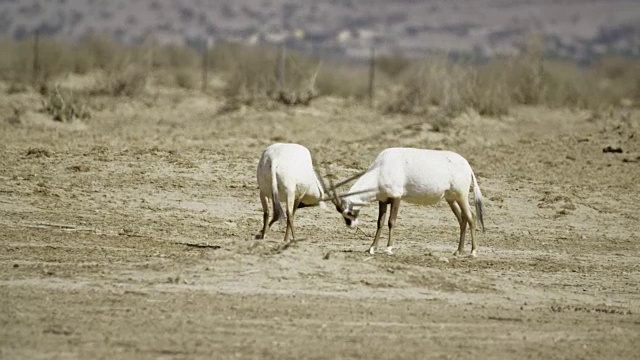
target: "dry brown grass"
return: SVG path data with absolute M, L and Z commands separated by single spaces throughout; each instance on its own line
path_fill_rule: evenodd
M 431 59 L 416 61 L 404 69 L 396 78 L 391 96 L 381 102 L 383 109 L 388 112 L 422 114 L 428 113 L 433 108 L 438 108 L 440 112 L 454 116 L 470 108 L 476 108 L 485 113 L 492 111 L 498 111 L 504 107 L 493 98 L 496 89 L 500 89 L 499 84 L 491 84 L 491 89 L 483 88 L 490 83 L 489 78 L 482 72 L 467 68 L 460 64 L 454 64 L 441 57 L 436 57 Z
M 95 70 L 114 71 L 125 65 L 133 61 L 138 61 L 138 55 L 133 47 L 126 47 L 105 36 L 92 35 L 81 39 L 80 42 L 73 47 L 74 55 L 74 69 L 76 73 L 84 74 Z
M 366 68 L 334 61 L 323 61 L 292 51 L 287 51 L 285 57 L 285 65 L 284 80 L 280 78 L 279 72 L 281 49 L 276 47 L 250 47 L 228 43 L 217 45 L 211 55 L 211 66 L 214 72 L 223 76 L 226 83 L 223 94 L 234 103 L 251 104 L 260 99 L 271 99 L 290 104 L 309 104 L 309 98 L 321 95 L 328 95 L 349 98 L 362 98 L 366 96 L 368 85 Z
M 143 56 L 151 56 L 151 60 L 153 68 L 157 68 L 164 69 L 169 68 L 174 69 L 197 68 L 201 66 L 201 62 L 200 55 L 195 50 L 185 46 L 171 45 L 164 45 L 162 46 L 154 46 L 150 48 L 148 46 L 145 51 L 141 51 Z M 150 54 L 144 54 L 150 51 Z
M 278 56 L 277 49 L 273 48 L 253 48 L 245 47 L 234 44 L 222 44 L 214 49 L 211 57 L 214 71 L 224 76 L 226 85 L 224 89 L 224 94 L 227 98 L 242 99 L 242 102 L 249 103 L 257 98 L 266 97 L 269 92 L 278 88 L 277 68 Z
M 142 94 L 145 90 L 149 77 L 149 72 L 144 68 L 138 66 L 130 65 L 120 71 L 110 71 L 102 74 L 99 79 L 95 88 L 91 90 L 91 93 L 97 95 L 101 95 L 133 97 Z
M 292 94 L 297 97 L 301 94 L 318 91 L 325 92 L 332 82 L 323 80 L 330 78 L 320 74 L 322 67 L 320 61 L 293 51 L 287 51 L 285 55 L 285 67 L 284 78 L 280 77 L 279 71 L 281 51 L 278 47 L 249 47 L 236 44 L 224 43 L 215 47 L 211 57 L 211 64 L 213 71 L 224 76 L 226 83 L 224 91 L 225 96 L 248 104 L 257 99 L 272 98 L 277 98 L 285 94 Z
M 336 96 L 345 98 L 362 100 L 368 96 L 368 91 L 369 87 L 368 80 L 368 68 L 362 65 L 346 64 L 340 63 L 336 61 L 326 61 L 321 64 L 316 84 L 317 90 L 323 95 Z M 381 87 L 385 87 L 385 77 L 378 76 L 376 83 Z
M 443 55 L 422 59 L 382 56 L 376 60 L 375 103 L 384 112 L 422 114 L 437 114 L 442 117 L 452 117 L 469 110 L 488 116 L 500 116 L 508 113 L 510 108 L 518 104 L 577 108 L 598 111 L 620 106 L 638 106 L 640 102 L 640 62 L 620 57 L 605 58 L 587 68 L 581 68 L 572 62 L 545 60 L 540 43 L 530 42 L 518 56 L 494 59 L 485 64 L 453 63 Z M 40 38 L 38 64 L 34 69 L 34 39 L 22 41 L 0 40 L 0 79 L 10 83 L 7 92 L 25 91 L 25 84 L 42 85 L 70 73 L 95 74 L 98 80 L 90 93 L 114 96 L 135 96 L 144 92 L 148 83 L 194 90 L 201 85 L 202 55 L 193 49 L 173 45 L 161 46 L 148 42 L 139 47 L 124 46 L 106 37 L 89 36 L 74 44 L 67 43 L 44 37 Z M 337 60 L 323 61 L 292 51 L 287 51 L 286 60 L 285 84 L 281 84 L 278 74 L 280 49 L 275 47 L 251 47 L 223 42 L 213 48 L 208 57 L 210 73 L 225 80 L 222 96 L 242 104 L 250 105 L 257 99 L 276 99 L 283 94 L 301 94 L 313 90 L 314 94 L 364 100 L 368 95 L 368 65 L 343 62 Z
M 85 99 L 80 95 L 68 89 L 62 89 L 58 86 L 55 86 L 43 84 L 40 89 L 41 94 L 44 98 L 43 103 L 43 107 L 39 110 L 46 113 L 51 116 L 54 121 L 67 122 L 79 119 L 85 120 L 91 118 L 91 113 Z
M 191 68 L 177 68 L 173 73 L 175 83 L 178 87 L 186 89 L 195 89 L 200 83 L 200 79 L 199 75 L 195 69 Z
M 39 41 L 39 61 L 34 72 L 34 45 L 33 41 L 21 41 L 3 40 L 0 44 L 0 75 L 3 80 L 13 82 L 46 81 L 63 73 L 69 72 L 73 70 L 72 62 L 73 58 L 69 47 L 59 43 L 51 39 L 42 37 Z
M 6 40 L 0 43 L 0 68 L 3 79 L 15 84 L 33 84 L 36 88 L 51 87 L 51 83 L 67 74 L 74 73 L 85 74 L 91 72 L 100 71 L 107 75 L 99 76 L 96 87 L 90 92 L 120 96 L 131 96 L 137 94 L 144 86 L 146 79 L 139 71 L 131 70 L 136 62 L 135 53 L 132 49 L 120 45 L 109 39 L 100 37 L 86 37 L 76 44 L 72 44 L 41 36 L 38 43 L 37 62 L 35 52 L 34 39 L 19 41 Z M 11 87 L 16 89 L 21 86 L 15 85 Z
M 542 105 L 552 107 L 565 107 L 601 111 L 620 106 L 638 106 L 640 102 L 640 62 L 623 58 L 605 59 L 589 67 L 583 68 L 572 62 L 544 59 L 541 49 L 530 45 L 518 56 L 494 59 L 483 65 L 453 63 L 441 57 L 415 61 L 407 65 L 401 60 L 401 66 L 392 66 L 392 71 L 402 69 L 395 79 L 390 96 L 382 102 L 382 108 L 387 112 L 420 114 L 429 112 L 432 107 L 438 108 L 438 113 L 453 116 L 467 110 L 473 110 L 482 115 L 500 116 L 508 113 L 510 108 L 517 104 L 526 105 Z
M 384 55 L 377 57 L 375 62 L 378 71 L 391 77 L 395 77 L 399 75 L 405 71 L 414 61 L 401 55 L 395 56 Z

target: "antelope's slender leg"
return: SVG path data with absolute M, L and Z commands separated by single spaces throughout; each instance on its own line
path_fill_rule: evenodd
M 384 252 L 390 255 L 393 254 L 392 249 L 393 242 L 392 235 L 393 228 L 394 228 L 396 223 L 400 204 L 402 199 L 396 198 L 391 201 L 391 208 L 388 226 L 389 226 L 389 236 L 387 244 L 387 247 Z
M 450 200 L 452 201 L 447 200 L 450 207 L 457 219 L 459 224 L 460 229 L 460 233 L 459 244 L 458 249 L 454 252 L 454 256 L 463 255 L 464 253 L 464 249 L 466 229 L 467 224 L 466 219 L 463 215 L 460 207 L 455 200 Z
M 264 239 L 266 233 L 268 229 L 269 208 L 268 205 L 268 196 L 265 196 L 267 195 L 261 193 L 260 196 L 263 212 L 263 226 L 261 232 L 256 237 L 256 239 Z
M 463 218 L 465 218 L 469 225 L 471 232 L 472 246 L 472 250 L 470 256 L 473 257 L 477 256 L 476 241 L 476 223 L 475 218 L 472 213 L 467 199 L 465 199 L 462 201 L 457 202 L 460 206 L 462 212 Z M 465 245 L 462 242 L 460 245 L 461 246 Z
M 292 210 L 290 210 L 287 207 L 287 211 L 290 211 L 291 215 L 287 215 L 287 218 L 291 218 L 291 223 L 290 227 L 292 239 L 291 241 L 295 241 L 295 239 L 293 227 L 293 222 L 295 215 L 296 212 L 302 202 L 302 200 L 306 194 L 306 192 L 302 194 L 301 193 L 300 197 L 295 199 L 294 201 Z
M 462 222 L 462 216 L 460 207 L 459 207 L 455 201 L 456 200 L 446 200 L 457 219 L 459 224 Z
M 289 231 L 291 234 L 292 241 L 295 241 L 294 228 L 293 224 L 294 222 L 294 215 L 295 207 L 299 200 L 296 200 L 294 194 L 288 194 L 287 199 L 286 209 L 287 225 L 287 229 L 286 227 L 284 242 L 288 242 Z
M 275 203 L 273 204 L 274 208 L 274 216 L 271 220 L 268 225 L 269 229 L 276 221 L 279 221 L 282 214 L 279 214 L 276 210 L 276 205 Z M 276 200 L 279 201 L 279 200 L 280 199 Z
M 379 204 L 379 211 L 377 225 L 377 229 L 374 238 L 373 242 L 368 250 L 369 254 L 374 254 L 377 249 L 379 239 L 386 219 L 386 215 L 387 207 L 388 203 L 380 201 Z
M 301 207 L 302 200 L 306 194 L 306 192 L 302 194 L 301 194 L 299 198 L 297 198 L 294 202 L 294 206 L 292 212 L 292 213 L 295 217 L 296 210 Z M 304 207 L 303 205 L 302 207 Z

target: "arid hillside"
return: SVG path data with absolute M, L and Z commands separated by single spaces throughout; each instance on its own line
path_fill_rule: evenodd
M 529 36 L 540 35 L 546 40 L 547 50 L 556 56 L 585 60 L 607 53 L 640 56 L 640 2 L 633 0 L 560 1 L 552 0 L 521 1 L 515 0 L 396 1 L 374 0 L 323 0 L 310 2 L 275 0 L 232 0 L 210 1 L 197 0 L 173 1 L 168 0 L 108 1 L 84 0 L 5 0 L 0 2 L 0 35 L 21 38 L 28 37 L 36 30 L 63 38 L 77 38 L 89 33 L 109 34 L 124 42 L 139 42 L 152 37 L 155 41 L 196 44 L 205 38 L 216 40 L 235 40 L 251 43 L 271 43 L 285 40 L 293 47 L 322 55 L 365 56 L 373 44 L 380 52 L 419 55 L 434 51 L 474 55 L 483 57 L 514 52 Z

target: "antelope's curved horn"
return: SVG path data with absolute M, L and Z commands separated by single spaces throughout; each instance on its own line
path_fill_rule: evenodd
M 320 201 L 326 201 L 331 200 L 334 205 L 339 206 L 339 204 L 336 199 L 335 194 L 336 196 L 335 191 L 333 187 L 327 188 L 325 181 L 325 176 L 315 169 L 314 170 L 318 178 L 323 189 L 324 194 L 324 198 Z M 333 184 L 330 178 L 329 177 L 330 186 L 334 185 Z M 314 161 L 315 164 L 321 164 L 318 162 Z
M 339 202 L 338 201 L 339 197 L 336 191 L 336 187 L 334 186 L 333 181 L 330 176 L 328 179 L 330 187 L 329 191 L 331 191 L 331 201 L 337 206 L 339 206 Z
M 360 177 L 366 173 L 366 171 L 362 171 L 346 179 L 341 181 L 334 185 L 335 186 L 334 189 L 346 184 Z
M 335 194 L 329 197 L 324 198 L 323 201 L 329 201 L 329 200 L 333 201 L 339 199 L 345 198 L 351 196 L 357 195 L 365 193 L 373 192 L 377 189 L 373 188 L 362 190 L 347 193 L 339 194 Z

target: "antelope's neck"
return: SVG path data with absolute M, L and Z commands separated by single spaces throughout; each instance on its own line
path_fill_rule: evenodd
M 349 190 L 348 192 L 351 193 L 369 190 L 369 191 L 359 194 L 354 195 L 349 197 L 350 202 L 355 203 L 362 203 L 362 204 L 370 202 L 376 199 L 378 191 L 378 171 L 369 171 L 360 177 L 355 183 Z

